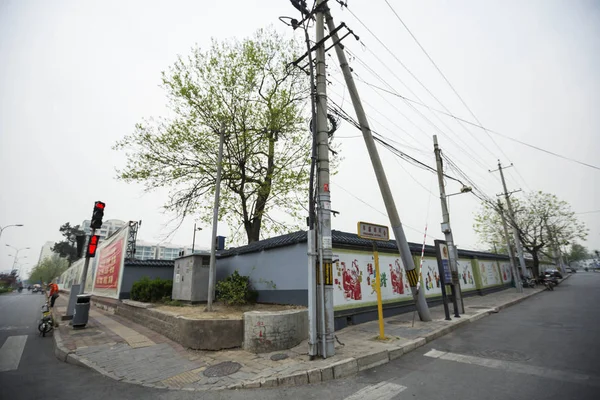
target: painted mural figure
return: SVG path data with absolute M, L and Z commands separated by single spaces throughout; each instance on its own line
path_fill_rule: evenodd
M 439 288 L 440 286 L 440 278 L 438 274 L 436 273 L 438 272 L 434 272 L 434 276 L 436 283 L 436 288 Z
M 343 271 L 342 272 L 343 275 L 342 280 L 343 284 L 344 296 L 347 299 L 358 300 L 362 300 L 362 295 L 360 281 L 360 271 L 358 265 L 358 260 L 353 260 L 351 269 L 347 269 L 344 262 L 342 262 Z
M 403 278 L 402 269 L 397 259 L 395 262 L 395 267 L 391 264 L 389 264 L 391 280 L 392 287 L 393 293 L 398 294 L 404 294 L 404 283 Z
M 468 280 L 469 284 L 474 284 L 473 278 L 469 270 L 468 273 Z

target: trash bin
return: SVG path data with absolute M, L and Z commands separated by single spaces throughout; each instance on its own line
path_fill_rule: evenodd
M 88 321 L 89 313 L 90 306 L 91 294 L 82 294 L 77 296 L 73 317 L 72 324 L 73 327 L 85 327 Z

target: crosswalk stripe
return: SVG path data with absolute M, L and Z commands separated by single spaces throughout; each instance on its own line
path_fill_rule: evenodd
M 20 361 L 27 339 L 27 335 L 21 335 L 19 336 L 12 336 L 8 337 L 0 350 L 0 372 L 3 372 L 17 369 L 19 365 Z
M 407 389 L 407 387 L 389 382 L 384 381 L 376 384 L 367 386 L 355 393 L 350 396 L 345 398 L 345 400 L 388 400 L 392 398 L 399 393 Z
M 427 357 L 456 362 L 475 365 L 517 373 L 526 374 L 554 380 L 579 384 L 585 384 L 597 387 L 600 387 L 600 377 L 569 371 L 556 370 L 544 367 L 540 367 L 524 363 L 486 358 L 447 352 L 433 349 L 424 354 Z

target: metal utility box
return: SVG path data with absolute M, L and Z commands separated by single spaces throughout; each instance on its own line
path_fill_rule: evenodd
M 193 302 L 206 302 L 208 297 L 208 289 L 209 271 L 210 255 L 204 254 L 192 254 L 176 259 L 174 265 L 172 299 Z

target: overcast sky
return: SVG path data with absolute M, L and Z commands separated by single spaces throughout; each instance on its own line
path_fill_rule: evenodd
M 94 200 L 106 201 L 105 219 L 144 220 L 138 238 L 149 241 L 162 241 L 170 231 L 168 223 L 173 217 L 162 212 L 167 190 L 146 194 L 140 186 L 115 181 L 115 169 L 124 166 L 124 155 L 110 149 L 116 141 L 133 132 L 134 124 L 145 117 L 166 115 L 166 97 L 159 85 L 161 73 L 196 43 L 205 48 L 212 38 L 245 37 L 270 24 L 291 35 L 292 31 L 278 20 L 279 16 L 299 16 L 288 0 L 240 1 L 46 1 L 0 0 L 0 226 L 23 223 L 24 228 L 7 228 L 0 239 L 0 270 L 11 269 L 14 251 L 5 244 L 23 249 L 18 256 L 27 270 L 37 262 L 41 246 L 48 240 L 60 240 L 59 226 L 68 221 L 76 225 L 90 218 Z M 600 1 L 474 1 L 389 1 L 483 125 L 503 134 L 589 164 L 600 165 Z M 569 202 L 576 213 L 600 210 L 600 172 L 517 144 L 420 108 L 426 119 L 397 98 L 357 83 L 374 130 L 399 143 L 398 148 L 434 166 L 432 135 L 436 133 L 443 151 L 492 198 L 502 190 L 498 175 L 487 172 L 497 167 L 497 159 L 516 167 L 505 171 L 509 189 L 540 190 L 552 193 Z M 335 22 L 345 21 L 360 37 L 362 44 L 349 37 L 343 41 L 358 58 L 350 62 L 359 79 L 382 87 L 381 78 L 401 94 L 470 120 L 475 121 L 387 6 L 384 0 L 349 1 L 347 11 L 331 0 Z M 356 130 L 345 122 L 337 133 L 343 159 L 337 176 L 332 178 L 332 208 L 341 214 L 333 220 L 333 229 L 355 232 L 357 220 L 388 224 L 363 141 Z M 442 237 L 439 226 L 441 216 L 436 177 L 399 159 L 379 148 L 409 240 L 421 243 L 425 224 L 429 224 L 429 240 Z M 479 207 L 479 200 L 468 194 L 450 198 L 451 219 L 457 244 L 463 248 L 482 248 L 472 228 L 473 214 Z M 332 50 L 328 62 L 331 84 L 328 89 L 332 100 L 354 115 Z M 600 212 L 579 214 L 590 230 L 587 247 L 600 250 Z M 190 217 L 169 241 L 181 244 L 191 244 L 194 220 Z M 210 227 L 206 227 L 196 238 L 201 247 L 208 247 Z M 448 193 L 457 192 L 461 187 L 449 181 Z M 219 234 L 229 235 L 228 226 L 219 226 Z M 367 62 L 378 77 L 360 64 Z

